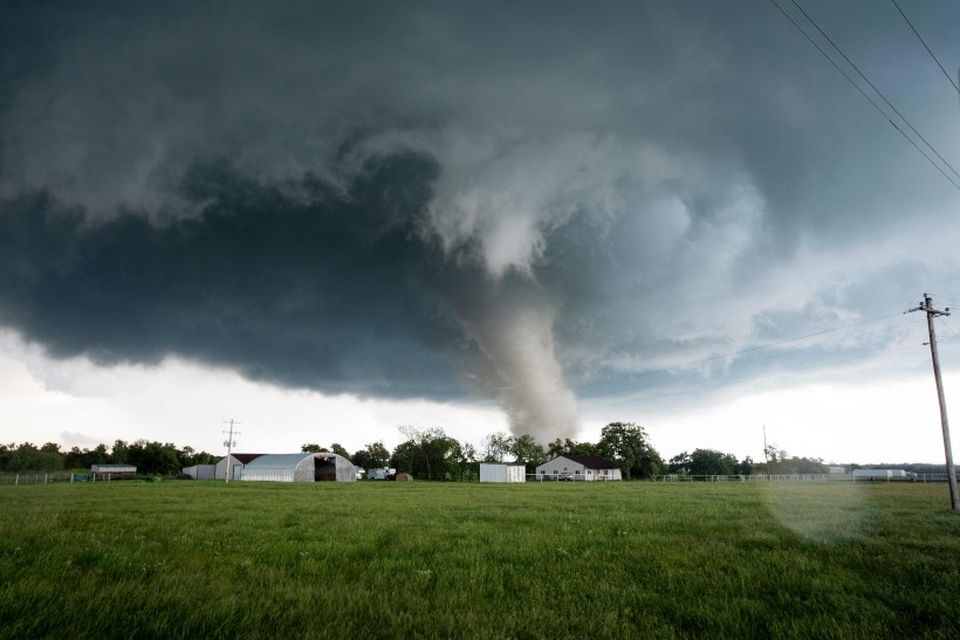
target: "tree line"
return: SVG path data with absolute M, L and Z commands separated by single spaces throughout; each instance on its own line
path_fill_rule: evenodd
M 332 452 L 347 458 L 360 469 L 390 467 L 419 479 L 448 481 L 477 479 L 481 462 L 513 462 L 524 465 L 528 473 L 533 473 L 537 466 L 559 455 L 584 454 L 605 458 L 620 468 L 625 479 L 646 479 L 665 474 L 693 476 L 725 475 L 826 473 L 822 460 L 790 456 L 773 446 L 766 447 L 764 463 L 755 462 L 749 457 L 739 460 L 732 454 L 700 448 L 664 460 L 651 443 L 644 427 L 632 422 L 614 422 L 603 427 L 598 442 L 557 439 L 543 446 L 528 435 L 515 436 L 500 432 L 487 435 L 478 447 L 449 436 L 441 427 L 424 428 L 405 426 L 398 428 L 405 439 L 392 451 L 381 441 L 372 442 L 352 453 L 337 442 L 328 447 L 306 442 L 300 449 L 304 452 Z M 64 452 L 58 444 L 49 442 L 39 447 L 29 443 L 0 445 L 0 471 L 57 471 L 67 469 L 87 469 L 94 464 L 123 463 L 135 465 L 139 474 L 176 476 L 185 467 L 200 464 L 213 464 L 222 457 L 188 447 L 179 448 L 171 443 L 141 440 L 131 443 L 116 439 L 112 447 L 102 444 L 90 449 L 73 448 Z
M 190 446 L 178 447 L 171 443 L 141 440 L 130 443 L 117 439 L 111 448 L 102 443 L 92 448 L 73 447 L 65 451 L 56 443 L 49 442 L 38 447 L 31 443 L 10 444 L 0 444 L 0 471 L 14 472 L 29 471 L 54 472 L 64 470 L 88 470 L 93 464 L 130 464 L 136 466 L 139 474 L 174 476 L 179 474 L 182 468 L 198 464 L 213 464 L 221 457 L 202 451 L 197 451 Z

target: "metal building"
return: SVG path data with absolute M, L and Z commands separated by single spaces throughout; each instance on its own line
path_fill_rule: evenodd
M 526 481 L 526 467 L 522 465 L 491 463 L 480 463 L 480 483 L 521 483 Z
M 181 473 L 195 480 L 211 480 L 215 479 L 216 465 L 212 464 L 202 464 L 185 467 L 181 470 Z
M 214 479 L 219 480 L 224 480 L 229 472 L 229 478 L 232 480 L 239 480 L 243 467 L 264 454 L 254 453 L 234 453 L 217 462 L 214 475 Z
M 264 454 L 247 463 L 240 471 L 239 479 L 246 481 L 309 482 L 327 481 L 356 482 L 356 467 L 348 460 L 335 453 L 320 453 Z
M 120 479 L 132 479 L 136 477 L 137 466 L 126 464 L 95 464 L 91 466 L 91 476 L 94 481 Z

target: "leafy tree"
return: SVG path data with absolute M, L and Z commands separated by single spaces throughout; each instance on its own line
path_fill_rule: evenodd
M 390 459 L 390 453 L 381 440 L 373 443 L 369 443 L 362 449 L 356 451 L 351 459 L 356 466 L 366 469 L 379 468 L 385 467 L 388 463 Z
M 365 449 L 370 456 L 374 467 L 384 467 L 388 464 L 390 457 L 390 452 L 384 445 L 382 441 L 377 441 L 366 445 Z
M 16 443 L 10 443 L 8 444 L 0 444 L 0 470 L 9 470 L 9 464 L 16 448 Z
M 301 452 L 306 453 L 311 453 L 330 452 L 328 449 L 316 443 L 306 443 L 301 446 Z
M 774 462 L 770 462 L 765 465 L 766 473 L 771 474 L 820 474 L 827 473 L 828 470 L 822 459 L 816 458 L 798 457 L 794 456 L 788 457 L 784 454 L 781 458 Z
M 83 466 L 88 467 L 94 464 L 104 464 L 108 462 L 110 458 L 107 446 L 101 443 L 87 453 Z
M 766 462 L 761 465 L 756 465 L 757 469 L 769 474 L 821 474 L 827 472 L 827 468 L 822 459 L 791 456 L 784 450 L 770 444 L 764 448 Z
M 126 463 L 136 466 L 138 474 L 157 475 L 177 475 L 181 469 L 180 460 L 178 456 L 178 451 L 175 445 L 171 443 L 152 442 L 140 439 L 128 446 Z
M 733 475 L 736 469 L 737 461 L 735 456 L 715 450 L 697 448 L 690 456 L 690 473 L 693 475 Z
M 190 446 L 186 446 L 177 450 L 177 454 L 181 469 L 190 466 L 204 464 L 215 464 L 219 458 L 207 452 L 203 451 L 198 452 Z
M 396 448 L 390 463 L 400 471 L 411 473 L 416 477 L 441 480 L 452 478 L 457 471 L 457 460 L 462 454 L 462 448 L 457 440 L 446 435 L 442 429 L 437 427 L 424 429 L 408 426 L 398 428 L 408 438 Z
M 30 443 L 22 443 L 14 448 L 7 462 L 7 470 L 12 471 L 57 471 L 63 469 L 63 458 L 59 451 L 59 446 L 53 443 L 48 443 L 39 448 Z
M 394 450 L 389 463 L 390 466 L 396 468 L 398 472 L 410 473 L 416 477 L 426 477 L 426 474 L 421 471 L 426 469 L 426 464 L 423 459 L 423 455 L 420 444 L 411 439 L 408 439 L 397 446 Z
M 465 480 L 469 480 L 478 475 L 477 459 L 477 453 L 475 447 L 471 444 L 467 443 L 460 446 L 459 450 L 459 454 L 457 458 L 457 464 L 459 468 L 459 476 L 461 481 Z
M 513 438 L 510 444 L 509 451 L 518 463 L 524 464 L 528 473 L 533 472 L 537 466 L 546 461 L 546 454 L 542 446 L 529 435 L 523 435 Z
M 563 439 L 558 438 L 547 445 L 547 457 L 551 459 L 561 455 L 571 454 L 594 455 L 598 455 L 597 449 L 597 445 L 589 442 L 577 442 L 569 438 Z
M 128 463 L 129 444 L 122 440 L 116 439 L 111 450 L 110 462 L 115 463 Z
M 344 447 L 338 443 L 333 443 L 330 448 L 330 452 L 331 452 L 349 460 L 350 460 L 350 455 L 348 451 Z
M 690 458 L 690 454 L 684 451 L 670 458 L 666 466 L 668 473 L 680 475 L 689 475 Z
M 511 454 L 511 448 L 515 439 L 504 432 L 496 432 L 485 437 L 482 444 L 482 458 L 483 462 L 498 463 L 503 463 L 507 455 Z
M 643 427 L 634 423 L 615 422 L 607 425 L 601 430 L 601 438 L 596 447 L 598 454 L 616 462 L 628 480 L 634 477 L 649 478 L 658 473 L 662 465 L 661 457 L 648 441 L 647 435 Z

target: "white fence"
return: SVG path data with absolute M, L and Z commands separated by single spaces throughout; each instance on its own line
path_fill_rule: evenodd
M 86 480 L 86 475 L 67 472 L 22 472 L 20 473 L 4 473 L 0 474 L 0 485 L 27 485 L 46 484 L 60 482 L 72 482 Z
M 610 476 L 588 476 L 573 474 L 526 474 L 527 482 L 620 482 L 622 478 L 617 478 Z
M 670 474 L 668 475 L 654 476 L 654 480 L 672 482 L 766 482 L 902 482 L 947 482 L 947 474 L 914 474 L 903 477 L 881 477 L 855 476 L 851 474 L 778 474 L 732 475 L 691 475 Z

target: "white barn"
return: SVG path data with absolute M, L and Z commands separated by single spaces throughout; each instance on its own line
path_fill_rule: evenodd
M 330 481 L 351 482 L 357 481 L 357 469 L 349 460 L 335 453 L 319 453 L 267 454 L 258 456 L 240 469 L 239 479 L 246 481 L 308 482 Z
M 552 459 L 536 467 L 536 480 L 614 481 L 622 480 L 621 470 L 613 463 L 599 456 L 576 454 L 566 454 Z
M 479 481 L 482 483 L 523 483 L 526 479 L 526 468 L 524 465 L 493 463 L 480 463 L 479 474 Z

